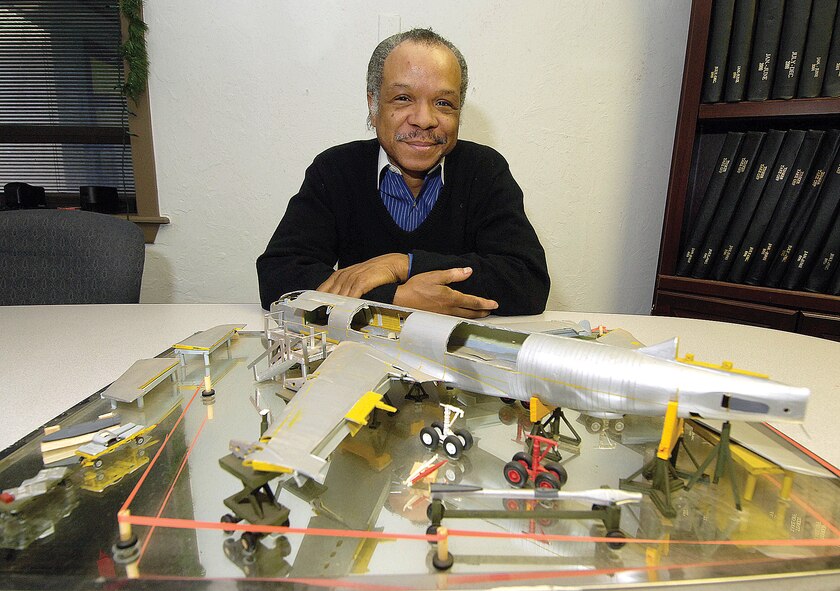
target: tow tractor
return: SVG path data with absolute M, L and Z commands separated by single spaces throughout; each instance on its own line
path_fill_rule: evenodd
M 133 441 L 139 446 L 143 444 L 148 433 L 158 425 L 145 426 L 132 423 L 126 424 L 101 431 L 94 436 L 91 442 L 80 447 L 76 451 L 76 455 L 80 456 L 80 461 L 83 466 L 92 466 L 98 469 L 102 467 L 103 463 L 102 456 L 112 453 L 121 447 Z

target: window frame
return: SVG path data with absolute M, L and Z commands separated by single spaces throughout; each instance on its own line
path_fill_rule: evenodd
M 37 144 L 55 142 L 72 144 L 90 142 L 119 144 L 127 140 L 131 147 L 131 165 L 135 188 L 136 213 L 114 214 L 118 217 L 126 218 L 135 223 L 142 229 L 147 243 L 153 243 L 160 225 L 168 224 L 170 220 L 160 214 L 154 152 L 151 115 L 147 88 L 136 100 L 124 97 L 129 114 L 125 120 L 128 129 L 116 126 L 93 128 L 82 125 L 77 127 L 69 126 L 54 127 L 39 125 L 0 124 L 0 135 L 4 142 Z M 119 10 L 121 43 L 125 42 L 128 36 L 128 18 Z M 77 205 L 78 201 L 70 203 L 69 198 L 56 195 L 51 200 L 59 206 Z M 124 76 L 129 72 L 129 65 L 123 60 Z

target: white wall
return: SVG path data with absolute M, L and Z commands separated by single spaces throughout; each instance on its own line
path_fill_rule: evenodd
M 333 144 L 373 136 L 366 128 L 365 73 L 369 54 L 382 36 L 416 26 L 430 26 L 459 46 L 469 62 L 470 82 L 460 137 L 491 145 L 505 155 L 526 196 L 526 209 L 546 249 L 553 283 L 548 308 L 647 314 L 651 304 L 687 32 L 690 0 L 510 1 L 350 1 L 294 2 L 283 0 L 145 0 L 151 72 L 149 84 L 161 210 L 172 222 L 160 230 L 156 244 L 148 246 L 142 302 L 258 302 L 255 264 L 313 156 Z

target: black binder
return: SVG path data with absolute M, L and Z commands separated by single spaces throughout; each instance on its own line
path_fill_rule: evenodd
M 742 233 L 739 245 L 730 265 L 723 263 L 722 267 L 729 267 L 728 274 L 714 270 L 715 279 L 724 279 L 728 276 L 728 281 L 741 282 L 746 274 L 753 255 L 757 250 L 782 193 L 795 169 L 797 157 L 805 140 L 806 132 L 801 130 L 788 130 L 778 156 L 760 197 L 753 209 L 747 199 L 742 199 L 731 224 L 732 236 Z
M 840 96 L 840 32 L 840 10 L 838 10 L 835 16 L 831 41 L 829 47 L 828 57 L 825 70 L 822 92 L 822 96 L 833 97 Z
M 786 0 L 785 12 L 779 48 L 779 55 L 775 73 L 772 94 L 773 99 L 790 99 L 795 95 L 803 59 L 803 53 L 806 40 L 811 4 L 811 0 Z
M 759 285 L 767 272 L 775 256 L 780 241 L 783 237 L 793 215 L 800 197 L 808 183 L 815 159 L 821 148 L 825 132 L 817 130 L 809 130 L 797 157 L 795 165 L 786 183 L 772 216 L 752 258 L 747 275 L 742 279 L 745 284 Z
M 824 243 L 826 237 L 834 222 L 840 203 L 840 150 L 839 150 L 824 182 L 800 243 L 795 250 L 786 273 L 780 281 L 780 287 L 787 289 L 798 289 L 802 286 L 809 274 Z
M 694 219 L 693 225 L 683 248 L 683 253 L 677 265 L 677 275 L 688 275 L 695 263 L 697 253 L 701 248 L 729 177 L 733 170 L 737 168 L 736 157 L 745 134 L 741 132 L 728 132 L 722 147 L 714 159 L 715 165 L 705 190 L 700 207 Z M 702 168 L 703 162 L 698 160 L 698 166 Z
M 736 0 L 727 61 L 726 76 L 724 95 L 725 102 L 737 102 L 743 100 L 746 88 L 756 9 L 756 0 Z
M 753 203 L 758 200 L 775 161 L 785 135 L 785 131 L 771 130 L 766 133 L 748 177 L 744 177 L 745 184 L 742 192 L 727 191 L 716 211 L 703 247 L 691 275 L 697 278 L 705 278 L 709 276 L 718 257 L 726 254 L 721 247 L 732 219 L 740 205 L 742 197 Z M 730 245 L 727 257 L 731 255 L 738 243 Z M 740 234 L 735 240 L 740 241 Z
M 826 236 L 825 241 L 804 286 L 805 291 L 821 293 L 826 291 L 833 276 L 837 270 L 840 259 L 840 211 L 836 215 L 833 225 Z
M 839 0 L 813 0 L 802 66 L 797 93 L 797 97 L 804 98 L 816 97 L 820 95 L 825 74 L 829 48 L 837 8 Z
M 720 101 L 723 93 L 727 60 L 732 22 L 734 11 L 735 0 L 714 0 L 706 60 L 701 96 L 701 101 L 705 103 L 711 103 Z
M 770 96 L 777 59 L 784 12 L 784 0 L 761 0 L 758 7 L 753 43 L 749 67 L 746 98 L 751 101 L 766 100 Z

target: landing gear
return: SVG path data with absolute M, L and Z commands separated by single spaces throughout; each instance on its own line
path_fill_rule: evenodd
M 466 429 L 451 429 L 457 419 L 464 415 L 463 409 L 450 405 L 441 403 L 440 405 L 444 410 L 444 422 L 434 422 L 428 427 L 421 429 L 419 437 L 423 446 L 430 450 L 435 450 L 442 442 L 444 454 L 449 458 L 454 460 L 460 458 L 463 452 L 470 449 L 474 442 L 472 435 Z
M 530 440 L 531 455 L 524 452 L 517 452 L 504 468 L 504 476 L 508 483 L 517 488 L 522 488 L 529 480 L 533 480 L 536 488 L 548 488 L 559 490 L 567 482 L 568 476 L 564 467 L 554 462 L 544 462 L 549 453 L 559 444 L 554 440 L 535 435 L 526 435 Z

